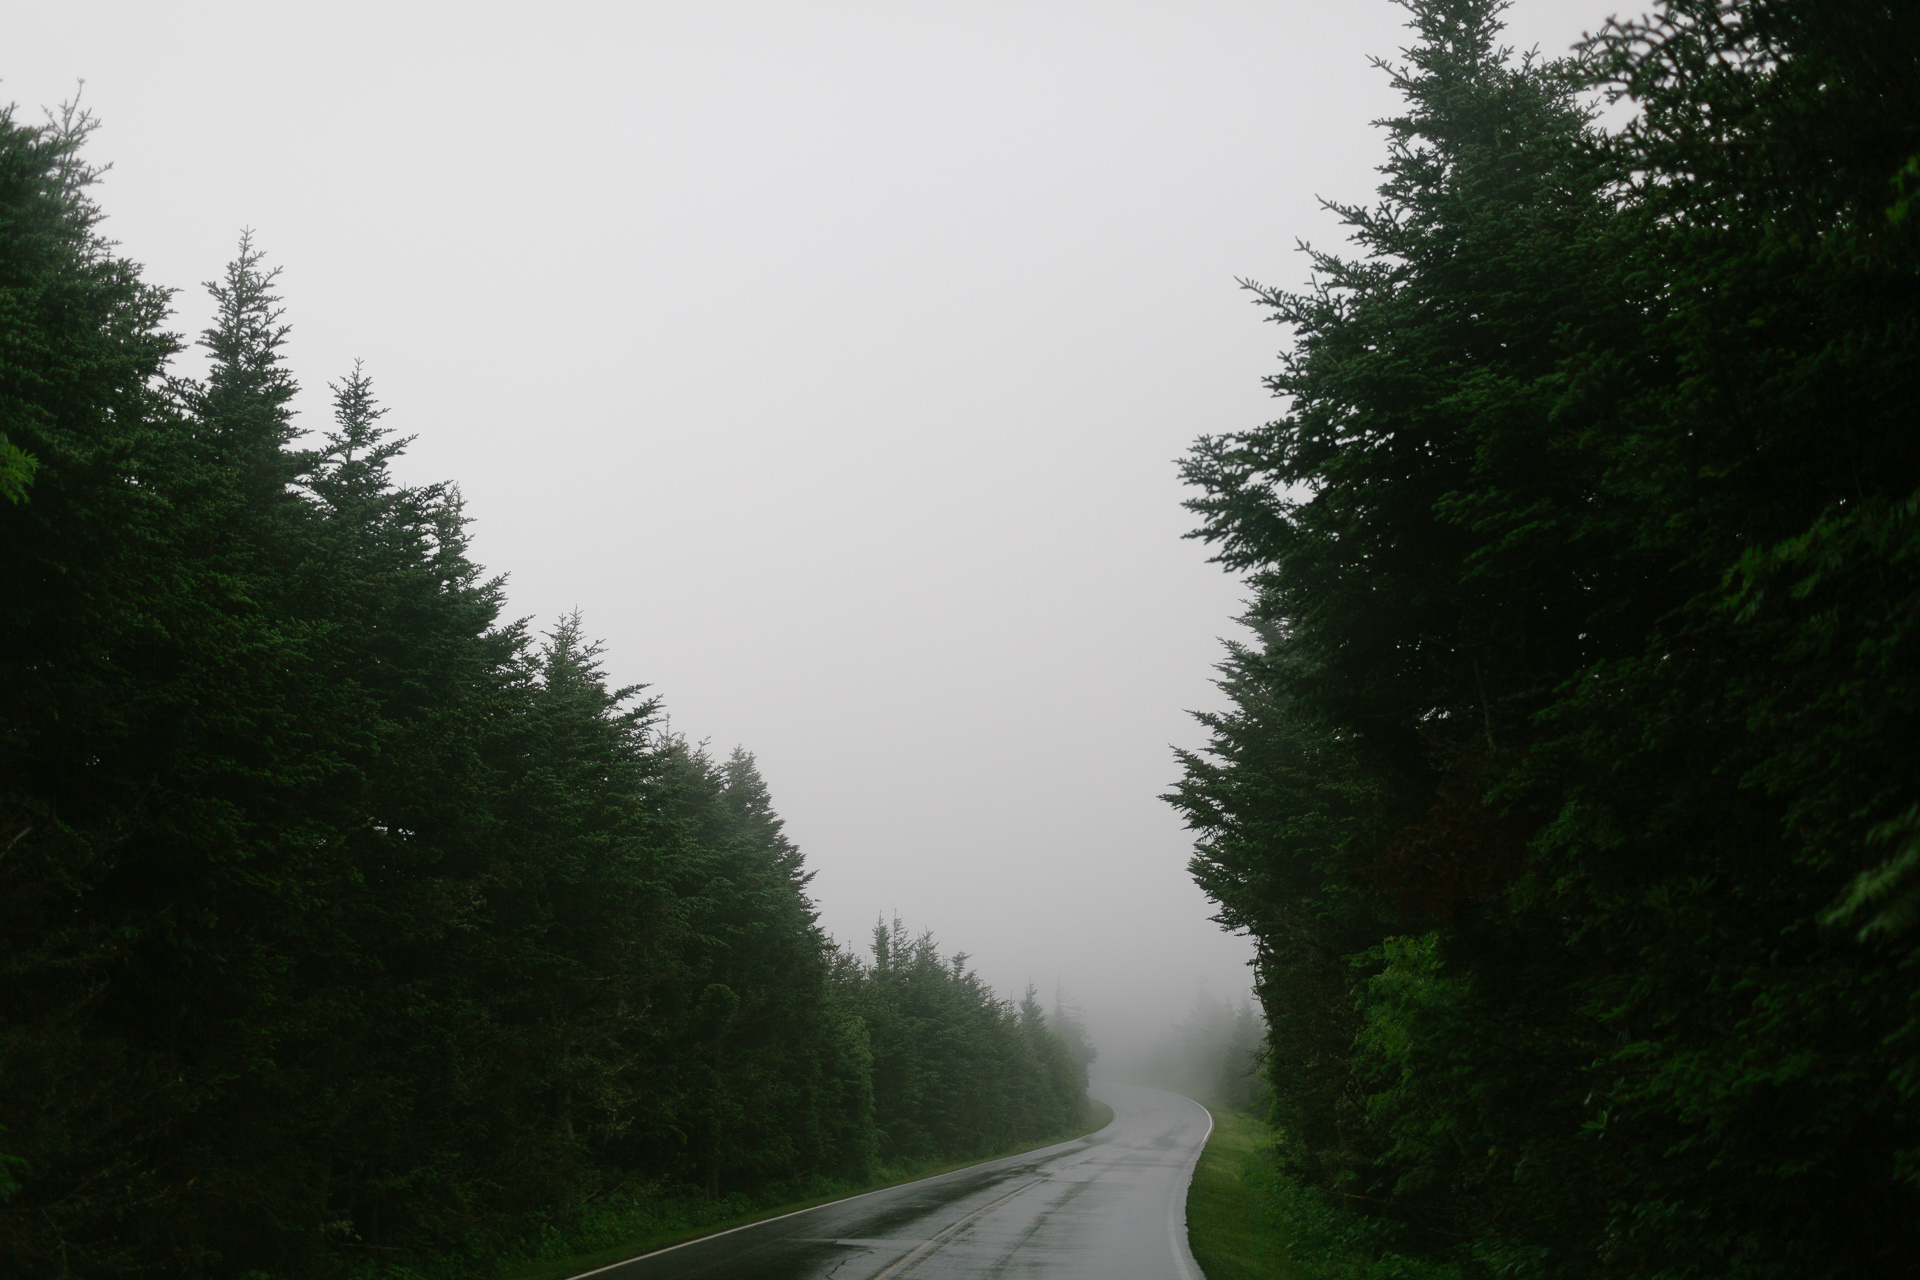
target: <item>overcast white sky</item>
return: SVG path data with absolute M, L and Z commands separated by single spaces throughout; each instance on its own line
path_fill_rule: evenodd
M 602 4 L 67 4 L 11 8 L 0 89 L 30 116 L 87 82 L 110 235 L 178 296 L 178 328 L 195 334 L 209 317 L 203 293 L 248 225 L 282 275 L 306 425 L 326 424 L 326 384 L 362 357 L 397 429 L 420 435 L 401 475 L 463 485 L 482 563 L 509 574 L 512 611 L 546 621 L 578 605 L 619 681 L 649 683 L 690 737 L 752 749 L 810 866 L 825 926 L 858 942 L 883 912 L 932 931 L 1005 991 L 1064 983 L 1109 1051 L 1179 1015 L 1201 982 L 1218 996 L 1246 990 L 1249 944 L 1220 932 L 1184 869 L 1190 841 L 1160 796 L 1177 775 L 1169 744 L 1199 744 L 1189 711 L 1217 703 L 1209 682 L 1240 593 L 1191 541 L 1174 463 L 1197 434 L 1247 428 L 1273 415 L 1261 383 L 1282 337 L 1235 287 L 1236 276 L 1294 285 L 1306 272 L 1295 239 L 1338 240 L 1315 198 L 1367 199 L 1383 149 L 1368 123 L 1396 105 L 1368 58 L 1405 45 L 1404 13 L 1385 1 L 785 0 Z M 1512 43 L 1560 52 L 1612 10 L 1602 1 L 1518 0 L 1509 14 Z

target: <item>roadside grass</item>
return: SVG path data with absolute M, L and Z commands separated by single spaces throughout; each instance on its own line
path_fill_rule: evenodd
M 638 1196 L 575 1220 L 564 1234 L 557 1233 L 507 1268 L 492 1273 L 500 1280 L 561 1280 L 677 1244 L 860 1195 L 1065 1142 L 1100 1130 L 1113 1120 L 1113 1110 L 1105 1104 L 1093 1100 L 1086 1124 L 1070 1131 L 972 1159 L 941 1163 L 912 1163 L 882 1168 L 879 1177 L 870 1183 L 839 1187 L 817 1197 L 769 1206 L 753 1206 L 741 1196 L 712 1203 L 692 1197 L 672 1200 Z M 471 1266 L 460 1274 L 473 1276 Z M 404 1273 L 388 1272 L 397 1280 Z M 425 1279 L 432 1273 L 413 1273 Z
M 1208 1280 L 1296 1280 L 1304 1274 L 1287 1259 L 1282 1231 L 1270 1205 L 1271 1195 L 1259 1174 L 1264 1145 L 1271 1141 L 1264 1124 L 1234 1112 L 1209 1108 L 1215 1125 L 1193 1174 L 1186 1206 L 1190 1249 Z
M 1460 1264 L 1410 1250 L 1404 1230 L 1386 1222 L 1357 1215 L 1337 1205 L 1328 1193 L 1295 1181 L 1281 1169 L 1276 1149 L 1280 1137 L 1270 1126 L 1243 1114 L 1210 1108 L 1215 1126 L 1196 1168 L 1187 1203 L 1189 1245 L 1207 1280 L 1463 1280 Z

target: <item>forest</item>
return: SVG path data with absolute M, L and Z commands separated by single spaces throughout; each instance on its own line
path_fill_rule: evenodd
M 1602 22 L 1565 58 L 1507 49 L 1495 0 L 1411 0 L 1409 48 L 1379 65 L 1399 94 L 1373 199 L 1337 206 L 1349 247 L 1307 250 L 1312 278 L 1299 290 L 1247 284 L 1287 339 L 1269 386 L 1282 405 L 1269 425 L 1200 439 L 1183 464 L 1201 539 L 1249 584 L 1246 633 L 1219 668 L 1226 701 L 1170 797 L 1198 835 L 1192 869 L 1227 925 L 1255 939 L 1279 1172 L 1346 1238 L 1366 1244 L 1350 1275 L 1813 1278 L 1911 1275 L 1920 1248 L 1920 231 L 1920 6 L 1883 0 L 1663 0 L 1649 16 Z
M 1083 1118 L 1089 1047 L 1076 1022 L 997 995 L 965 963 L 894 920 L 877 925 L 869 955 L 842 949 L 818 927 L 805 869 L 750 754 L 715 755 L 669 730 L 659 701 L 610 684 L 578 615 L 541 629 L 504 615 L 504 584 L 469 558 L 469 518 L 454 484 L 401 485 L 392 470 L 404 447 L 359 366 L 334 382 L 331 428 L 309 433 L 296 421 L 276 275 L 249 236 L 212 290 L 204 379 L 179 374 L 169 290 L 145 280 L 102 234 L 84 112 L 71 108 L 35 126 L 0 112 L 0 540 L 6 568 L 0 646 L 0 1268 L 11 1276 L 425 1275 L 420 1260 L 473 1258 L 472 1275 L 511 1250 L 516 1232 L 551 1228 L 597 1204 L 687 1198 L 764 1204 L 862 1185 L 884 1170 L 987 1154 L 1060 1134 Z

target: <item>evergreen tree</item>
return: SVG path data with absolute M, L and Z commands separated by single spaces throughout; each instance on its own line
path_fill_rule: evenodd
M 911 961 L 925 1044 L 873 1039 L 865 1012 L 889 1027 L 872 975 L 820 933 L 803 865 L 750 754 L 718 761 L 665 731 L 656 701 L 610 684 L 576 614 L 540 637 L 501 617 L 503 585 L 473 562 L 458 488 L 400 483 L 393 466 L 404 450 L 359 365 L 333 387 L 333 428 L 312 448 L 299 435 L 276 280 L 249 235 L 219 282 L 204 383 L 168 378 L 167 300 L 99 237 L 81 150 L 92 120 L 75 109 L 36 129 L 0 111 L 0 495 L 0 537 L 12 574 L 0 603 L 0 1231 L 0 1266 L 10 1275 L 322 1276 L 388 1262 L 500 1257 L 520 1235 L 604 1198 L 808 1194 L 872 1174 L 882 1150 L 875 1115 L 903 1103 L 876 1088 L 876 1062 L 923 1055 L 927 1139 L 910 1153 L 954 1157 L 1058 1131 L 1077 1096 L 1065 1050 L 1030 1000 L 1017 1011 L 924 942 Z
M 836 975 L 847 1006 L 857 1012 L 871 1037 L 874 1108 L 880 1155 L 886 1159 L 975 1156 L 1063 1131 L 1083 1116 L 1086 1105 L 1066 1043 L 1052 1030 L 1031 990 L 1019 1004 L 999 999 L 967 966 L 964 953 L 943 958 L 930 934 L 910 935 L 898 919 L 876 923 L 869 964 L 845 956 Z
M 1231 652 L 1222 683 L 1234 701 L 1173 797 L 1203 836 L 1193 868 L 1230 925 L 1255 932 L 1272 1037 L 1269 1072 L 1296 1173 L 1415 1229 L 1400 1242 L 1519 1274 L 1893 1275 L 1913 1251 L 1914 1008 L 1895 975 L 1908 954 L 1912 721 L 1911 419 L 1918 356 L 1913 233 L 1887 211 L 1907 157 L 1920 28 L 1904 8 L 1772 0 L 1667 4 L 1652 20 L 1608 27 L 1577 64 L 1516 60 L 1497 46 L 1497 5 L 1473 0 L 1410 3 L 1421 41 L 1393 73 L 1409 109 L 1391 122 L 1380 206 L 1343 208 L 1361 256 L 1317 255 L 1311 293 L 1260 292 L 1296 338 L 1274 386 L 1288 410 L 1266 429 L 1200 442 L 1188 466 L 1205 535 L 1253 578 L 1256 645 Z M 1643 104 L 1643 119 L 1614 140 L 1593 132 L 1574 92 L 1603 76 Z

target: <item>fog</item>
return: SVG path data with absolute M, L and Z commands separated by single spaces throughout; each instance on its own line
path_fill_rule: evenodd
M 362 357 L 396 429 L 419 436 L 399 476 L 462 485 L 483 564 L 510 575 L 511 610 L 545 623 L 577 605 L 620 682 L 646 682 L 689 737 L 752 750 L 809 865 L 824 927 L 859 946 L 883 913 L 929 930 L 1009 995 L 1030 981 L 1077 1001 L 1104 1056 L 1120 1061 L 1189 1013 L 1197 991 L 1235 1002 L 1248 986 L 1249 943 L 1221 932 L 1184 870 L 1191 841 L 1160 796 L 1177 774 L 1169 745 L 1191 745 L 1242 590 L 1190 540 L 1175 463 L 1195 435 L 1247 427 L 1273 415 L 1261 382 L 1282 339 L 1235 285 L 1236 276 L 1292 285 L 1305 276 L 1295 240 L 1338 241 L 1317 196 L 1366 200 L 1382 148 L 1368 122 L 1396 108 L 1385 76 L 1367 62 L 1404 44 L 1403 13 L 1387 3 L 702 2 L 696 4 L 42 5 L 11 12 L 0 87 L 29 116 L 84 87 L 103 123 L 90 157 L 115 166 L 98 193 L 122 250 L 179 293 L 177 329 L 193 334 L 209 316 L 203 292 L 249 226 L 281 275 L 306 427 L 325 423 L 327 385 Z M 1558 52 L 1605 16 L 1604 5 L 1522 0 L 1510 12 L 1512 43 Z

